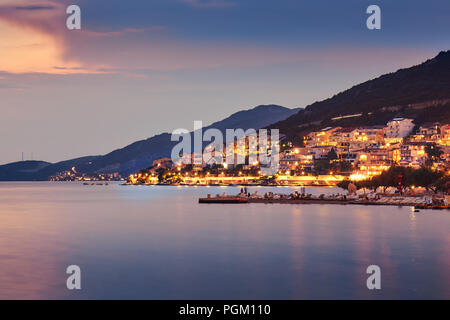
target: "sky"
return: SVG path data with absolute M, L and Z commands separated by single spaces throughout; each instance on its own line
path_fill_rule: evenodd
M 24 151 L 24 158 L 54 162 L 82 156 L 104 154 L 138 140 L 178 128 L 193 129 L 193 120 L 201 120 L 205 125 L 224 118 L 235 112 L 262 104 L 278 104 L 289 108 L 300 107 L 328 98 L 354 85 L 398 69 L 418 64 L 450 48 L 450 0 L 385 0 L 381 1 L 351 0 L 340 1 L 308 0 L 20 0 L 0 0 L 0 164 L 19 161 Z M 381 30 L 369 30 L 366 26 L 366 7 L 375 3 L 381 7 Z M 81 7 L 81 30 L 68 30 L 66 26 L 66 9 L 71 3 Z

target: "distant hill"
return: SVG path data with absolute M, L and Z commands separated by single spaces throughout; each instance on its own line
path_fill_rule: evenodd
M 340 126 L 344 127 L 366 125 L 384 125 L 389 120 L 395 117 L 410 117 L 416 119 L 416 124 L 427 122 L 437 121 L 450 123 L 450 51 L 441 52 L 434 58 L 426 61 L 422 64 L 384 75 L 372 80 L 359 84 L 328 99 L 311 104 L 294 115 L 277 123 L 273 123 L 270 127 L 279 128 L 281 132 L 286 134 L 291 138 L 299 137 L 313 130 L 329 126 Z M 353 115 L 353 117 L 341 118 L 339 117 Z
M 87 165 L 93 160 L 100 156 L 89 156 L 87 157 L 77 158 L 52 164 L 44 161 L 24 161 L 16 162 L 0 166 L 0 181 L 39 181 L 48 180 L 48 178 L 58 172 L 64 171 L 76 166 Z
M 171 133 L 163 133 L 147 139 L 135 142 L 125 147 L 102 156 L 92 156 L 69 160 L 53 164 L 45 162 L 29 161 L 21 162 L 0 166 L 0 181 L 22 180 L 48 180 L 49 177 L 59 172 L 75 167 L 78 172 L 91 173 L 107 173 L 118 172 L 124 176 L 150 166 L 154 159 L 165 157 L 169 157 L 173 146 L 179 142 L 171 142 Z M 223 120 L 214 123 L 203 129 L 216 128 L 223 132 L 229 128 L 241 128 L 245 130 L 250 128 L 259 129 L 286 118 L 298 112 L 299 109 L 291 109 L 276 105 L 262 105 L 251 109 L 237 112 Z
M 88 166 L 92 164 L 91 163 L 102 156 L 87 156 L 85 157 L 77 158 L 59 162 L 58 163 L 50 164 L 44 167 L 36 173 L 36 180 L 48 180 L 48 178 L 56 173 L 68 170 L 74 167 L 78 168 L 84 166 Z

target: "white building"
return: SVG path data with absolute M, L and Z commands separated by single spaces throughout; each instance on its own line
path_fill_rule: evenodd
M 393 142 L 397 140 L 400 140 L 405 137 L 409 135 L 412 131 L 414 127 L 413 119 L 399 118 L 394 118 L 393 120 L 389 121 L 385 128 L 384 128 L 386 139 L 391 140 L 388 142 Z

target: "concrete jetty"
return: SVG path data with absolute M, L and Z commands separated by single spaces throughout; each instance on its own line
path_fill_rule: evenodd
M 416 201 L 418 200 L 411 197 L 390 198 L 374 200 L 360 199 L 347 199 L 343 198 L 337 199 L 309 197 L 305 198 L 266 198 L 258 197 L 236 196 L 231 196 L 221 195 L 223 196 L 215 197 L 199 198 L 199 203 L 215 203 L 244 204 L 253 203 L 276 204 L 324 204 L 347 205 L 385 206 L 406 206 L 413 207 L 417 209 L 433 209 L 437 210 L 450 209 L 449 204 L 435 204 Z

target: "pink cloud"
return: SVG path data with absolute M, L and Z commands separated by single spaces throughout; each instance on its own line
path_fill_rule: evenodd
M 45 45 L 53 46 L 52 55 L 46 67 L 33 71 L 39 73 L 62 73 L 66 74 L 83 73 L 119 73 L 129 77 L 144 78 L 139 70 L 146 72 L 150 70 L 167 71 L 186 69 L 199 69 L 250 66 L 262 66 L 283 63 L 296 63 L 321 61 L 326 64 L 352 67 L 356 62 L 363 60 L 381 64 L 383 60 L 389 60 L 401 55 L 406 62 L 411 54 L 405 50 L 390 48 L 378 48 L 374 52 L 373 48 L 329 48 L 325 49 L 313 48 L 276 48 L 247 44 L 228 44 L 212 42 L 190 44 L 171 36 L 164 26 L 152 26 L 145 28 L 125 28 L 121 30 L 92 30 L 86 29 L 70 31 L 65 28 L 65 5 L 53 0 L 45 0 L 38 2 L 27 0 L 18 0 L 7 5 L 0 5 L 0 24 L 5 21 L 20 29 L 36 31 L 46 35 L 44 44 L 35 43 L 34 38 L 30 37 L 28 42 L 7 44 L 11 49 L 13 44 L 22 46 L 21 54 L 30 56 L 30 68 L 37 49 Z M 180 0 L 189 5 L 201 7 L 215 7 L 235 5 L 234 3 L 226 0 Z M 0 70 L 12 71 L 4 69 L 0 58 Z M 414 60 L 415 55 L 409 59 Z
M 139 34 L 151 31 L 157 32 L 165 29 L 165 26 L 152 26 L 140 29 L 131 27 L 115 31 L 99 31 L 86 29 L 70 31 L 66 29 L 65 23 L 66 17 L 66 4 L 52 0 L 43 0 L 38 3 L 28 0 L 15 0 L 0 4 L 0 32 L 8 35 L 2 37 L 2 50 L 0 46 L 0 70 L 15 73 L 33 72 L 40 73 L 100 73 L 99 68 L 112 68 L 96 55 L 96 59 L 83 59 L 83 53 L 78 48 L 93 52 L 103 44 L 96 38 L 109 38 L 123 36 L 130 34 Z M 91 48 L 87 48 L 80 43 L 89 43 Z M 18 35 L 15 37 L 11 36 L 11 31 Z
M 88 36 L 95 37 L 105 37 L 122 36 L 127 34 L 138 33 L 142 33 L 148 31 L 158 31 L 163 30 L 166 28 L 163 26 L 150 26 L 152 27 L 142 28 L 126 28 L 122 30 L 116 31 L 103 31 L 85 30 L 81 30 L 82 33 Z

